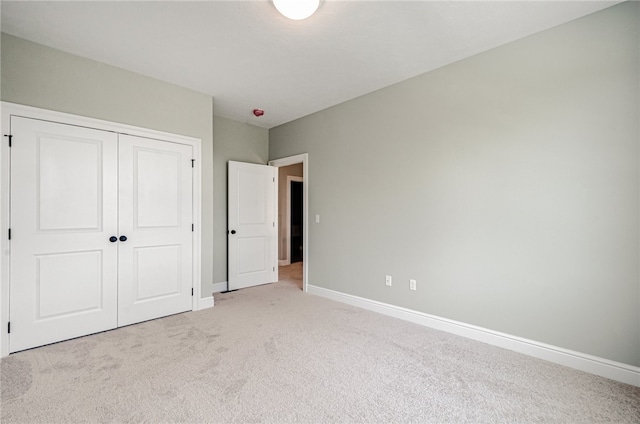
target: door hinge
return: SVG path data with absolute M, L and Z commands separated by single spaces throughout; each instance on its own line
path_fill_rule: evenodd
M 194 290 L 192 287 L 191 293 L 192 291 L 191 295 L 193 296 L 194 294 Z
M 275 177 L 272 178 L 274 179 L 272 179 L 275 184 Z
M 3 136 L 8 137 L 8 141 L 9 147 L 12 147 L 12 135 L 10 134 L 6 134 Z
M 9 320 L 8 325 L 8 332 L 10 335 L 11 331 L 11 324 Z
M 275 267 L 273 267 L 273 271 L 275 272 Z
M 192 232 L 194 232 L 194 225 L 192 222 Z
M 273 222 L 273 227 L 275 227 L 275 222 Z
M 193 169 L 194 167 L 195 159 L 191 159 L 192 167 Z
M 8 239 L 11 240 L 11 230 L 9 227 L 8 232 Z

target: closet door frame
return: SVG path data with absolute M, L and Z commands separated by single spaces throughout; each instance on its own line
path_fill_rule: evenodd
M 193 286 L 192 311 L 198 310 L 207 307 L 207 302 L 201 302 L 201 144 L 200 139 L 102 120 L 22 105 L 6 102 L 0 102 L 1 128 L 0 139 L 0 358 L 9 355 L 9 339 L 8 326 L 10 315 L 9 305 L 10 269 L 9 270 L 11 249 L 8 233 L 10 226 L 10 159 L 9 136 L 11 132 L 11 116 L 17 116 L 79 126 L 163 141 L 189 145 L 193 147 L 194 166 L 193 171 L 193 194 L 192 201 L 193 221 L 195 229 L 193 235 Z M 14 144 L 20 140 L 13 140 Z

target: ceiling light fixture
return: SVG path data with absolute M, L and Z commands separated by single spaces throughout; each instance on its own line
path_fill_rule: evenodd
M 279 12 L 286 17 L 293 20 L 303 20 L 313 15 L 319 6 L 320 0 L 273 0 L 274 5 Z

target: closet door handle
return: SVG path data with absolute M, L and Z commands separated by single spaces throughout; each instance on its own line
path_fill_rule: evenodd
M 112 235 L 109 239 L 110 243 L 111 241 L 112 243 L 117 241 L 118 240 L 117 237 L 113 236 Z
M 127 237 L 123 235 L 122 236 L 121 235 L 119 239 L 121 242 L 125 242 L 127 239 Z
M 236 232 L 235 230 L 231 230 L 230 232 L 232 235 L 237 233 Z

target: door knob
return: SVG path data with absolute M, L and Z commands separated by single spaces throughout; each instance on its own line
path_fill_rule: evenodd
M 235 230 L 231 230 L 231 234 L 236 234 L 236 231 Z
M 121 235 L 119 239 L 122 243 L 123 242 L 127 240 L 127 237 L 123 235 L 122 236 Z
M 117 241 L 118 240 L 117 237 L 113 236 L 112 235 L 109 239 L 110 243 L 111 241 L 112 243 Z

